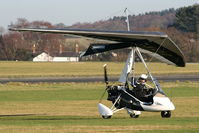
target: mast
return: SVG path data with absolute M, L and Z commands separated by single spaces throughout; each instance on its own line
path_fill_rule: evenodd
M 128 79 L 129 74 L 133 73 L 133 79 L 134 77 L 135 60 L 135 49 L 136 48 L 132 47 L 130 52 L 126 61 L 126 63 L 121 74 L 120 79 L 119 77 L 119 82 L 124 83 L 125 83 L 129 80 Z M 126 21 L 125 21 L 127 24 L 127 30 L 130 31 L 129 19 L 128 14 L 128 10 L 129 9 L 125 8 L 124 12 L 126 15 Z
M 126 20 L 127 26 L 127 30 L 130 31 L 129 19 L 128 15 L 129 17 L 128 10 L 129 9 L 125 8 L 124 12 L 126 15 Z

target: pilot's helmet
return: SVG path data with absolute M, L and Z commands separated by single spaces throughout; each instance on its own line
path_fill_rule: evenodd
M 145 74 L 140 74 L 142 75 L 138 78 L 141 80 L 143 80 L 147 81 L 148 76 Z

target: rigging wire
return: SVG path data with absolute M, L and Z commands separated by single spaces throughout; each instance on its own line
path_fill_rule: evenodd
M 164 43 L 167 38 L 164 38 L 164 39 L 161 43 L 160 45 L 153 54 L 149 60 L 147 64 L 148 66 L 154 58 L 155 57 L 155 53 L 156 55 L 157 53 Z M 143 72 L 144 70 L 146 68 L 143 68 Z
M 149 61 L 148 65 L 150 63 L 155 56 L 156 53 L 157 55 L 157 53 L 164 43 L 167 38 L 164 38 L 164 39 L 161 44 L 154 53 Z
M 122 14 L 125 12 L 123 11 L 125 10 L 121 9 L 113 13 L 110 14 L 110 15 L 103 17 L 105 18 L 101 20 L 107 20 L 112 18 L 117 15 L 121 16 L 122 16 Z M 119 15 L 119 14 L 120 14 L 120 15 Z
M 100 98 L 99 103 L 101 103 L 104 96 L 107 90 L 107 87 L 104 92 L 102 94 Z

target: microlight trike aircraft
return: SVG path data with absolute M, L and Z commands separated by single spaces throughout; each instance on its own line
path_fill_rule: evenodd
M 95 30 L 73 29 L 53 29 L 31 28 L 11 28 L 8 30 L 15 31 L 25 31 L 45 33 L 61 34 L 72 35 L 80 36 L 90 38 L 100 39 L 108 41 L 112 41 L 109 43 L 91 44 L 86 51 L 81 54 L 81 56 L 85 56 L 104 52 L 118 49 L 129 48 L 130 50 L 126 63 L 119 79 L 120 85 L 109 85 L 107 73 L 106 65 L 104 65 L 104 74 L 106 86 L 105 92 L 107 92 L 108 96 L 107 100 L 112 102 L 112 107 L 108 107 L 101 103 L 101 99 L 98 105 L 98 109 L 101 116 L 105 119 L 111 118 L 113 114 L 121 110 L 126 109 L 131 118 L 137 118 L 141 113 L 141 111 L 160 112 L 163 118 L 167 118 L 171 117 L 171 111 L 175 109 L 175 107 L 171 100 L 166 96 L 158 82 L 153 76 L 150 71 L 142 55 L 144 53 L 156 58 L 168 64 L 175 65 L 179 67 L 184 67 L 185 65 L 184 55 L 178 47 L 165 33 L 159 32 L 153 32 L 131 31 L 111 31 Z M 146 70 L 146 74 L 142 74 L 137 80 L 135 74 L 135 58 L 136 54 L 139 57 L 144 66 Z M 146 83 L 140 87 L 138 87 L 142 84 L 137 82 L 140 80 L 147 80 L 145 79 L 150 78 L 154 86 L 147 85 Z M 129 74 L 133 75 L 130 82 L 129 79 Z M 138 95 L 137 91 L 142 93 L 138 94 L 144 94 L 144 96 Z

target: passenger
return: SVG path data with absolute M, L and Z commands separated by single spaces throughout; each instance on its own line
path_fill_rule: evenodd
M 146 84 L 148 76 L 145 74 L 141 74 L 141 75 L 138 79 L 133 86 L 134 87 L 133 91 L 136 97 L 139 98 L 148 97 L 147 93 L 148 95 L 148 87 L 147 89 Z

